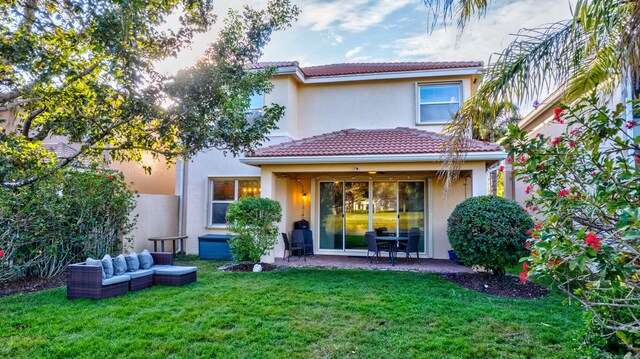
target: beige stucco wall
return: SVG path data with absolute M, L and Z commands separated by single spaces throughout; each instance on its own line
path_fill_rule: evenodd
M 137 200 L 137 204 L 135 209 L 131 216 L 138 216 L 137 223 L 137 227 L 130 235 L 134 238 L 133 247 L 134 252 L 140 252 L 144 249 L 153 250 L 153 243 L 148 241 L 148 237 L 161 236 L 171 236 L 177 234 L 178 214 L 178 209 L 179 197 L 174 195 L 140 194 Z M 165 251 L 171 250 L 171 242 L 165 242 Z
M 340 130 L 348 128 L 369 129 L 404 127 L 414 127 L 430 131 L 441 132 L 444 124 L 416 125 L 417 113 L 417 83 L 456 81 L 462 81 L 463 100 L 471 95 L 472 76 L 450 77 L 419 78 L 396 80 L 345 82 L 341 83 L 317 84 L 298 84 L 297 107 L 298 131 L 292 134 L 294 138 L 302 138 Z
M 285 106 L 285 113 L 278 123 L 278 129 L 273 131 L 271 135 L 276 137 L 279 136 L 284 136 L 292 138 L 296 138 L 298 131 L 298 82 L 291 76 L 275 76 L 271 81 L 273 88 L 271 92 L 265 95 L 265 104 L 268 105 L 274 103 Z
M 440 259 L 448 259 L 448 250 L 452 249 L 447 236 L 447 221 L 455 206 L 471 196 L 471 178 L 464 177 L 458 180 L 453 184 L 449 192 L 445 194 L 444 187 L 444 182 L 437 180 L 432 180 L 431 184 L 432 186 L 432 215 L 433 221 L 432 225 L 433 245 L 433 258 Z
M 128 184 L 130 189 L 134 190 L 142 194 L 153 194 L 174 195 L 176 182 L 176 169 L 175 165 L 170 165 L 161 157 L 154 160 L 150 154 L 143 155 L 143 163 L 129 162 L 113 162 L 109 164 L 109 168 L 121 171 L 125 175 L 125 180 Z M 143 169 L 143 164 L 147 166 L 151 167 L 151 174 L 145 173 Z

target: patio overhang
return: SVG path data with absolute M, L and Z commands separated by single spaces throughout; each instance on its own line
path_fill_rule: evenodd
M 442 162 L 445 158 L 444 153 L 425 153 L 423 154 L 391 154 L 369 155 L 307 156 L 285 156 L 263 157 L 246 157 L 239 159 L 242 163 L 255 166 L 268 165 L 291 164 L 333 164 L 356 163 L 400 163 L 423 162 Z M 505 159 L 508 155 L 502 151 L 492 151 L 490 152 L 471 152 L 463 154 L 462 158 L 467 161 L 496 161 Z

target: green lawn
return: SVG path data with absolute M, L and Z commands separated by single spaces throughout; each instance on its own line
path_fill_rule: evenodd
M 563 306 L 561 297 L 553 296 L 538 300 L 501 299 L 460 288 L 433 275 L 407 272 L 351 270 L 291 269 L 267 273 L 223 273 L 216 270 L 220 262 L 184 261 L 200 267 L 198 282 L 184 287 L 154 287 L 120 297 L 99 301 L 65 299 L 65 288 L 0 298 L 0 357 L 100 358 L 107 357 L 163 358 L 215 357 L 220 358 L 395 358 L 424 357 L 428 358 L 575 357 L 576 337 L 581 322 L 579 309 Z

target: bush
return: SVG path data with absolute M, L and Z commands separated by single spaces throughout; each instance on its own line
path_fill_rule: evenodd
M 529 215 L 525 213 L 518 203 L 496 196 L 481 196 L 470 198 L 459 204 L 454 210 L 448 220 L 448 228 L 447 233 L 451 244 L 456 253 L 456 256 L 468 265 L 481 265 L 488 269 L 495 275 L 504 275 L 505 267 L 517 264 L 521 258 L 527 254 L 526 243 L 528 237 L 527 232 L 533 228 L 533 222 Z
M 259 262 L 261 257 L 274 247 L 277 242 L 277 237 L 279 232 L 278 223 L 281 219 L 282 211 L 280 203 L 274 200 L 263 198 L 246 197 L 230 205 L 227 212 L 226 217 L 228 229 L 232 232 L 236 234 L 229 242 L 230 249 L 235 260 L 238 261 L 249 261 L 255 263 Z
M 108 253 L 120 252 L 129 239 L 124 237 L 134 228 L 134 223 L 129 215 L 135 207 L 135 194 L 127 189 L 122 174 L 112 171 L 105 171 L 93 168 L 78 170 L 59 171 L 31 185 L 15 189 L 0 188 L 0 282 L 26 276 L 52 277 L 62 272 L 67 264 L 82 261 L 88 256 L 98 257 Z

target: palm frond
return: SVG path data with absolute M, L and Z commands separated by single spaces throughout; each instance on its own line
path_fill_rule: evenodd
M 432 31 L 440 23 L 445 25 L 452 19 L 457 18 L 457 25 L 460 32 L 462 32 L 469 20 L 471 20 L 474 16 L 481 19 L 486 13 L 486 11 L 492 0 L 423 0 L 424 5 L 432 12 L 431 27 Z

